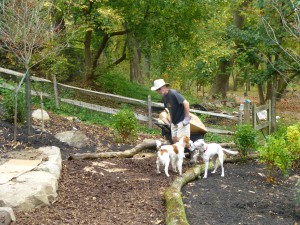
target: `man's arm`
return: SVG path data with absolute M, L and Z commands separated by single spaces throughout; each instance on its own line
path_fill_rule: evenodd
M 189 107 L 189 102 L 186 100 L 184 100 L 183 103 L 184 109 L 185 117 L 190 117 L 189 112 L 190 108 Z
M 190 122 L 191 116 L 190 118 L 189 109 L 189 102 L 186 100 L 185 99 L 183 103 L 185 116 L 183 122 L 184 127 L 185 126 L 189 124 Z

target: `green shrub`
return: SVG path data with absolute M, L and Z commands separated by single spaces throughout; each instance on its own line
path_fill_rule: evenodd
M 238 124 L 236 130 L 234 137 L 234 141 L 235 143 L 238 147 L 242 158 L 245 159 L 251 149 L 256 147 L 256 137 L 257 133 L 253 127 L 249 124 Z
M 287 127 L 286 132 L 286 138 L 287 148 L 290 154 L 290 156 L 293 161 L 293 167 L 300 167 L 300 128 L 299 124 L 297 124 Z
M 112 123 L 113 128 L 116 133 L 116 140 L 117 142 L 121 142 L 123 143 L 127 141 L 130 141 L 137 137 L 138 127 L 138 123 L 137 119 L 136 119 L 133 111 L 129 109 L 121 109 L 117 114 L 113 115 L 113 125 Z
M 260 161 L 266 163 L 267 173 L 267 177 L 268 181 L 273 182 L 275 182 L 276 178 L 276 173 L 277 169 L 280 169 L 286 177 L 288 174 L 288 170 L 291 168 L 293 159 L 292 158 L 288 149 L 287 148 L 287 144 L 284 136 L 280 137 L 280 138 L 270 135 L 269 137 L 268 135 L 266 142 L 264 146 L 258 148 L 259 155 Z
M 285 176 L 288 176 L 288 171 L 293 167 L 299 167 L 300 155 L 300 128 L 299 124 L 288 126 L 284 126 L 280 127 L 276 132 L 269 136 L 267 138 L 266 142 L 264 146 L 258 149 L 259 155 L 260 160 L 267 164 L 267 169 L 268 179 L 271 181 L 275 181 L 275 174 L 277 169 L 281 170 Z
M 3 90 L 2 92 L 3 98 L 3 118 L 8 121 L 12 123 L 14 122 L 15 101 L 15 93 L 11 91 L 7 90 Z M 24 93 L 20 92 L 18 94 L 17 114 L 17 122 L 19 123 L 23 123 L 26 119 L 26 108 L 25 97 Z

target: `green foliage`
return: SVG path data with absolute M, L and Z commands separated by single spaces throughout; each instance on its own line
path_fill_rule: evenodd
M 288 127 L 287 128 L 286 138 L 287 142 L 287 148 L 289 152 L 290 156 L 293 161 L 293 166 L 296 167 L 300 167 L 300 127 L 299 123 Z
M 245 159 L 248 153 L 251 149 L 256 147 L 256 137 L 257 133 L 250 124 L 238 124 L 237 127 L 234 137 L 234 141 L 235 143 L 239 148 L 240 153 L 242 158 Z
M 275 180 L 275 175 L 276 169 L 280 169 L 286 177 L 290 168 L 295 167 L 299 167 L 300 163 L 300 125 L 298 124 L 287 126 L 280 126 L 277 132 L 267 137 L 266 144 L 258 149 L 260 161 L 267 163 L 267 168 L 268 176 L 271 181 Z
M 284 138 L 284 136 L 278 138 L 274 136 L 271 135 L 267 137 L 267 140 L 264 146 L 258 148 L 259 156 L 260 160 L 265 163 L 266 163 L 267 169 L 267 173 L 268 181 L 273 182 L 277 179 L 275 177 L 276 171 L 276 169 L 280 169 L 286 177 L 288 174 L 288 170 L 291 168 L 292 164 L 292 159 L 286 146 L 286 142 Z
M 77 51 L 73 51 L 66 49 L 64 49 L 63 54 L 55 55 L 51 55 L 45 59 L 40 63 L 38 65 L 35 69 L 36 70 L 42 70 L 44 75 L 47 79 L 52 80 L 52 75 L 56 75 L 57 82 L 64 82 L 68 80 L 73 76 L 77 76 L 78 77 L 82 71 L 78 70 L 79 67 L 80 69 L 81 63 L 81 59 L 79 58 L 75 58 L 76 55 L 77 57 L 82 56 L 78 53 L 78 49 Z M 38 56 L 35 60 L 39 60 Z M 69 54 L 74 54 L 72 55 L 67 55 Z
M 106 92 L 119 95 L 147 101 L 148 97 L 148 95 L 151 95 L 151 98 L 153 102 L 161 101 L 161 96 L 155 92 L 150 90 L 150 86 L 148 87 L 143 86 L 137 83 L 133 83 L 131 82 L 118 72 L 114 71 L 104 74 L 98 79 L 98 83 L 100 84 L 103 91 Z
M 133 111 L 129 109 L 121 109 L 117 114 L 113 115 L 113 127 L 116 134 L 115 138 L 117 142 L 121 142 L 123 143 L 127 141 L 131 141 L 135 138 L 137 137 L 138 127 L 138 123 L 137 119 L 136 119 Z
M 3 118 L 8 121 L 12 123 L 14 122 L 15 100 L 15 93 L 9 90 L 3 89 L 2 88 L 0 93 L 3 95 L 4 100 L 3 101 Z M 17 114 L 17 121 L 18 123 L 22 123 L 25 121 L 26 117 L 26 108 L 25 97 L 24 93 L 20 92 L 18 94 Z
M 209 142 L 222 143 L 227 142 L 231 142 L 232 140 L 232 136 L 221 135 L 209 132 L 205 134 L 205 141 Z

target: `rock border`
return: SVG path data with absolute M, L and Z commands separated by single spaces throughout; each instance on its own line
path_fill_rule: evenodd
M 60 176 L 62 166 L 62 162 L 61 153 L 59 148 L 55 146 L 49 146 L 45 147 L 42 147 L 37 150 L 40 151 L 46 155 L 48 158 L 32 170 L 22 174 L 8 182 L 0 186 L 1 190 L 0 195 L 0 207 L 9 207 L 16 211 L 25 211 L 39 207 L 47 206 L 54 202 L 57 198 L 58 180 Z

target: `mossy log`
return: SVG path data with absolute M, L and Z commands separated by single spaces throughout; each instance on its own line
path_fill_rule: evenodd
M 167 213 L 166 218 L 166 224 L 169 225 L 187 225 L 189 224 L 187 219 L 183 202 L 182 197 L 181 189 L 185 184 L 198 178 L 203 170 L 204 166 L 205 165 L 196 165 L 185 172 L 182 177 L 179 177 L 174 180 L 170 187 L 167 188 L 164 193 L 164 197 L 166 204 L 166 209 Z
M 156 147 L 156 141 L 154 140 L 149 139 L 147 140 L 146 140 L 140 144 L 136 145 L 134 148 L 120 152 L 106 152 L 92 153 L 72 154 L 70 155 L 68 159 L 70 160 L 75 159 L 86 159 L 105 158 L 114 158 L 118 157 L 123 158 L 128 158 L 132 157 L 143 150 L 148 149 L 155 149 Z
M 164 193 L 164 197 L 166 204 L 166 209 L 167 213 L 166 218 L 166 224 L 169 225 L 187 225 L 189 224 L 187 219 L 186 216 L 184 205 L 183 203 L 181 190 L 183 186 L 192 181 L 196 179 L 200 178 L 201 173 L 204 171 L 205 166 L 206 165 L 202 164 L 200 165 L 196 165 L 186 171 L 181 177 L 177 177 L 173 182 L 170 187 L 167 188 Z M 209 170 L 213 168 L 214 167 L 212 163 L 210 161 L 209 166 Z M 224 163 L 226 159 L 226 155 L 224 155 Z

